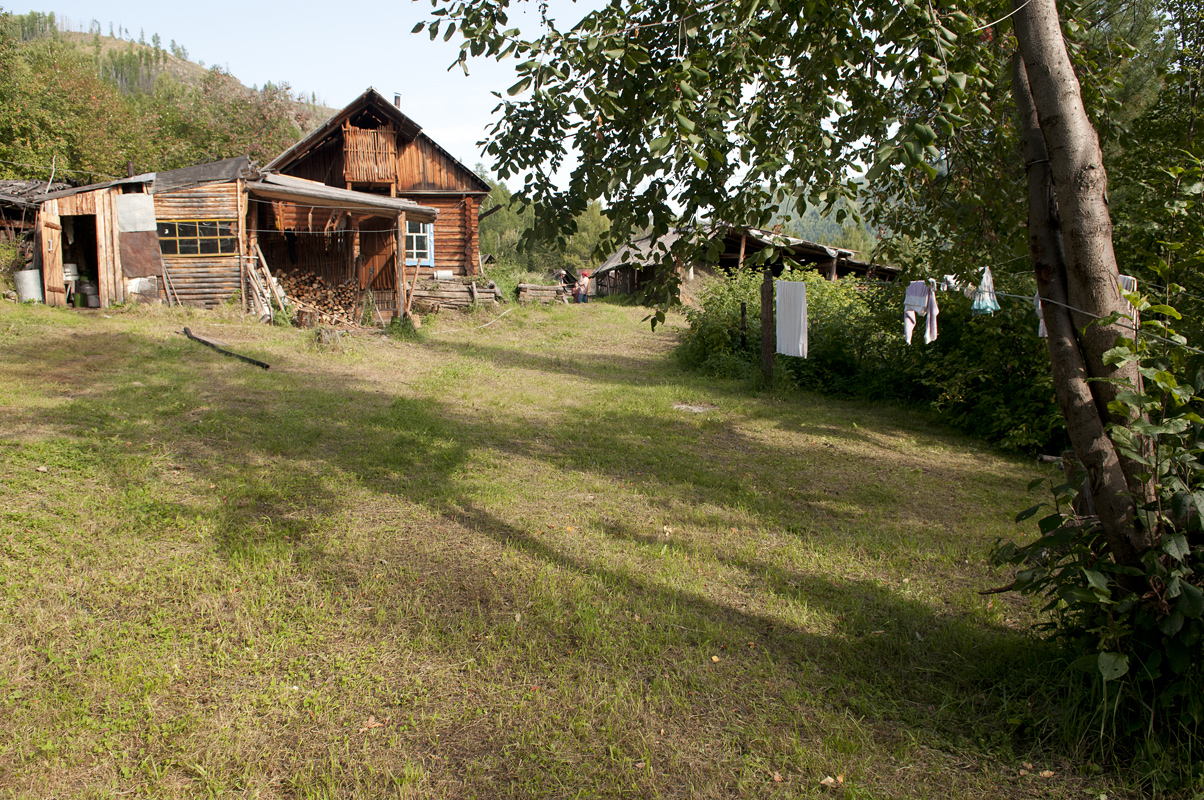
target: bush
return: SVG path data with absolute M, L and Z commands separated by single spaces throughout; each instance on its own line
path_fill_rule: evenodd
M 678 348 L 677 355 L 683 365 L 712 377 L 745 379 L 758 371 L 760 344 L 760 327 L 759 323 L 761 275 L 750 270 L 739 273 L 729 278 L 708 283 L 698 297 L 700 307 L 688 307 L 685 312 L 691 329 Z M 746 305 L 748 326 L 745 336 L 741 326 L 741 302 Z
M 7 289 L 14 284 L 13 274 L 24 267 L 24 263 L 19 244 L 5 240 L 0 242 L 0 289 Z
M 494 281 L 502 292 L 502 296 L 509 301 L 517 299 L 517 288 L 519 284 L 527 283 L 546 284 L 550 282 L 546 271 L 532 271 L 527 263 L 518 261 L 508 257 L 504 257 L 497 262 L 487 267 L 485 271 L 486 278 Z
M 1045 627 L 1064 643 L 1078 674 L 1069 678 L 1063 735 L 1099 755 L 1114 754 L 1139 771 L 1144 782 L 1156 789 L 1204 786 L 1204 524 L 1204 464 L 1200 460 L 1204 419 L 1199 413 L 1204 385 L 1204 362 L 1198 352 L 1176 346 L 1177 336 L 1151 317 L 1149 302 L 1140 304 L 1144 328 L 1168 337 L 1158 342 L 1120 340 L 1108 356 L 1115 362 L 1139 360 L 1144 383 L 1140 391 L 1123 391 L 1116 401 L 1134 421 L 1131 428 L 1111 426 L 1110 435 L 1121 451 L 1147 465 L 1155 499 L 1138 510 L 1143 526 L 1160 537 L 1138 566 L 1121 566 L 1111 557 L 1096 517 L 1076 514 L 1072 505 L 1084 487 L 1081 479 L 1052 487 L 1053 508 L 1038 524 L 1042 536 L 1028 544 L 1000 543 L 992 556 L 996 564 L 1015 567 L 1015 590 L 1044 598 L 1051 618 Z M 1038 514 L 1044 503 L 1019 514 L 1018 521 Z M 1134 440 L 1134 432 L 1145 436 L 1145 443 Z
M 922 323 L 909 347 L 902 337 L 902 292 L 905 286 L 852 278 L 831 282 L 812 270 L 785 270 L 783 279 L 807 282 L 809 358 L 777 357 L 778 371 L 798 388 L 823 394 L 926 406 L 938 412 L 950 425 L 1004 447 L 1031 450 L 1063 447 L 1065 435 L 1049 369 L 1046 344 L 1036 336 L 1037 320 L 1029 303 L 1005 302 L 1001 311 L 991 316 L 972 316 L 969 299 L 957 291 L 938 294 L 940 334 L 934 344 L 922 344 Z M 677 353 L 684 366 L 714 377 L 746 378 L 758 372 L 760 345 L 760 274 L 748 271 L 711 283 L 699 296 L 700 308 L 686 310 L 690 328 Z M 740 326 L 740 302 L 746 303 L 749 330 L 742 344 Z M 1017 294 L 1031 293 L 1031 286 L 1020 286 Z

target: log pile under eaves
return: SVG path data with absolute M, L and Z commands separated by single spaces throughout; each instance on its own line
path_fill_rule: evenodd
M 297 309 L 314 315 L 313 325 L 342 326 L 358 324 L 358 309 L 360 293 L 353 278 L 337 286 L 332 286 L 319 276 L 300 272 L 282 273 L 278 279 L 288 299 L 296 305 Z

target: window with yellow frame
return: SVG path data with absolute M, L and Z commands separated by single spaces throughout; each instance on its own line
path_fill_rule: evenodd
M 236 255 L 238 251 L 236 220 L 161 220 L 157 222 L 157 227 L 161 253 L 166 256 L 199 256 Z

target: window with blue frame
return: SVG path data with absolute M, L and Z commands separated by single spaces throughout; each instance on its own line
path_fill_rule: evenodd
M 414 265 L 434 266 L 433 251 L 433 223 L 421 223 L 406 220 L 406 264 Z

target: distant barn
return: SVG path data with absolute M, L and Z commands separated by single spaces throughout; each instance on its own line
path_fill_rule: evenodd
M 760 268 L 768 267 L 776 277 L 784 268 L 783 253 L 801 265 L 812 266 L 830 280 L 854 275 L 888 281 L 894 280 L 901 270 L 897 267 L 859 260 L 853 250 L 829 246 L 761 229 L 741 226 L 719 226 L 705 231 L 674 231 L 662 236 L 655 246 L 650 236 L 631 241 L 609 257 L 594 275 L 599 294 L 630 294 L 638 291 L 652 280 L 659 268 L 658 257 L 683 236 L 707 237 L 715 240 L 719 250 L 718 261 L 707 264 L 732 274 L 761 251 L 771 247 L 777 248 L 777 254 Z M 678 265 L 676 269 L 685 273 L 692 265 Z

